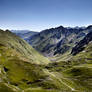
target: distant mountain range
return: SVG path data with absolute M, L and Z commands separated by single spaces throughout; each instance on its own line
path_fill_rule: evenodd
M 22 38 L 26 40 L 27 39 L 28 39 L 32 36 L 38 33 L 39 32 L 36 32 L 28 30 L 11 30 L 11 32 L 15 33 L 17 35 Z
M 25 33 L 30 32 L 30 30 L 11 30 L 11 32 L 16 33 L 20 33 L 24 34 Z
M 92 27 L 91 25 L 87 27 L 73 27 L 75 28 L 67 27 L 67 28 L 62 26 L 58 27 L 45 30 L 44 30 L 40 32 L 27 37 L 27 39 L 25 39 L 30 45 L 45 56 L 49 57 L 47 56 L 51 57 L 58 54 L 63 54 L 68 51 L 72 49 L 72 47 L 73 47 L 82 39 L 87 35 L 85 34 L 87 34 L 92 31 Z

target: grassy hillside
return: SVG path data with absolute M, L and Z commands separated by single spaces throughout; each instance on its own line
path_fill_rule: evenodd
M 3 92 L 63 92 L 63 91 L 67 92 L 71 92 L 71 89 L 69 88 L 60 81 L 59 78 L 53 75 L 52 72 L 48 71 L 48 69 L 47 69 L 42 65 L 32 64 L 31 62 L 27 62 L 25 59 L 25 61 L 21 59 L 18 57 L 16 56 L 20 54 L 18 52 L 17 55 L 11 56 L 11 54 L 9 54 L 10 53 L 14 53 L 15 51 L 10 48 L 8 50 L 7 47 L 1 46 L 0 47 L 0 61 L 1 59 L 0 64 L 0 91 Z M 7 56 L 7 52 L 8 54 Z
M 16 51 L 11 49 L 12 48 L 3 47 L 5 46 L 0 46 L 0 86 L 1 84 L 0 88 L 0 92 L 7 92 L 9 89 L 9 92 L 19 92 L 23 90 L 31 87 L 32 88 L 42 87 L 43 86 L 38 84 L 40 83 L 41 85 L 40 81 L 41 82 L 47 78 L 47 75 L 44 73 L 43 68 L 42 69 L 39 65 L 33 64 L 32 63 L 25 60 L 23 60 L 16 55 L 21 55 L 19 54 L 21 53 L 17 53 Z M 14 55 L 13 57 L 13 54 L 10 53 L 14 53 Z M 18 54 L 15 54 L 15 51 L 16 53 Z M 45 84 L 44 85 L 45 87 Z
M 15 51 L 21 54 L 21 58 L 24 59 L 26 58 L 27 59 L 32 63 L 34 63 L 41 64 L 39 63 L 44 64 L 45 64 L 49 62 L 49 60 L 41 55 L 35 50 L 25 41 L 20 38 L 14 34 L 7 30 L 5 31 L 0 30 L 0 44 L 2 44 L 9 48 L 11 48 L 15 50 L 17 50 Z
M 58 78 L 64 82 L 68 87 L 69 85 L 71 89 L 72 88 L 74 92 L 92 92 L 92 42 L 90 42 L 85 48 L 83 51 L 74 56 L 70 55 L 67 53 L 68 56 L 64 55 L 65 57 L 65 58 L 69 57 L 68 58 L 70 57 L 70 59 L 65 59 L 60 58 L 60 57 L 59 55 L 59 59 L 55 60 L 58 61 L 50 64 L 48 64 L 50 65 L 45 67 Z
M 65 90 L 63 84 L 61 85 L 60 81 L 55 77 L 52 76 L 47 69 L 44 68 L 45 64 L 49 63 L 48 59 L 45 58 L 38 53 L 29 45 L 23 40 L 18 37 L 9 31 L 8 30 L 6 31 L 0 30 L 0 92 L 59 92 Z M 68 87 L 67 90 L 66 92 L 68 92 Z M 62 89 L 61 87 L 62 85 Z
M 72 58 L 70 59 L 71 63 L 71 68 L 68 69 L 64 71 L 64 75 L 67 77 L 79 86 L 80 90 L 85 90 L 87 92 L 92 92 L 92 43 L 89 43 L 87 47 L 81 52 Z
M 51 59 L 56 60 L 52 63 L 50 63 L 50 61 L 46 58 L 45 58 L 33 49 L 30 45 L 20 38 L 15 35 L 9 31 L 4 31 L 0 30 L 0 92 L 92 92 L 92 51 L 92 42 L 91 42 L 87 45 L 83 51 L 74 56 L 68 52 L 62 56 L 58 56 L 57 55 L 58 59 L 55 57 Z

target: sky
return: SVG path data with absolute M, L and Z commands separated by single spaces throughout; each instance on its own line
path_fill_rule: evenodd
M 24 30 L 39 31 L 50 28 L 55 27 L 57 27 L 61 25 L 67 27 L 82 26 L 86 26 L 92 24 L 92 0 L 0 0 L 0 29 L 9 29 L 20 30 Z

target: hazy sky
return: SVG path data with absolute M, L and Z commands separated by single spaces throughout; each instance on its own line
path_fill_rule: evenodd
M 28 29 L 34 31 L 39 31 L 45 29 L 62 25 L 65 26 L 83 26 L 87 25 L 92 24 L 92 0 L 0 0 L 0 28 L 7 29 Z

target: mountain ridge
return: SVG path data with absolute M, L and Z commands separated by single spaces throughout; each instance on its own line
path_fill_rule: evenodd
M 47 60 L 46 58 L 42 56 L 25 41 L 19 37 L 7 30 L 6 31 L 0 30 L 0 92 L 71 92 L 75 91 L 80 92 L 85 92 L 83 91 L 90 92 L 92 89 L 92 57 L 92 44 L 90 41 L 87 45 L 83 50 L 82 52 L 78 53 L 76 55 L 72 55 L 69 51 L 69 53 L 65 52 L 64 54 L 60 54 L 56 56 L 52 57 L 53 61 L 48 61 L 49 57 Z M 66 43 L 67 40 L 65 39 L 61 40 L 57 47 L 58 48 L 60 48 L 60 45 L 62 45 L 62 43 Z M 84 37 L 92 37 L 92 35 L 89 36 L 88 34 L 85 36 L 82 34 L 84 36 L 82 40 L 86 38 Z M 48 36 L 53 38 L 53 35 L 50 35 L 54 32 L 50 32 L 52 33 Z M 67 35 L 70 35 L 69 39 L 71 36 L 69 32 Z M 76 37 L 80 37 L 82 35 L 79 35 Z M 85 30 L 89 32 L 89 27 L 88 30 Z M 81 40 L 78 41 L 80 44 Z M 73 47 L 76 47 L 76 45 L 74 46 L 73 44 Z M 64 48 L 66 47 L 63 44 Z M 57 36 L 55 35 L 55 37 L 59 37 Z M 69 46 L 69 45 L 70 44 L 66 45 Z
M 32 36 L 38 33 L 39 32 L 27 30 L 12 30 L 10 31 L 16 34 L 16 35 L 24 39 L 25 40 L 26 40 Z
M 84 49 L 87 44 L 88 46 L 88 43 L 92 41 L 92 32 L 89 33 L 84 37 L 85 38 L 81 40 L 72 50 L 71 54 L 75 55 L 82 51 L 84 50 L 82 49 Z
M 63 54 L 68 50 L 69 50 L 75 45 L 83 38 L 87 35 L 86 34 L 90 32 L 92 28 L 91 24 L 90 26 L 89 26 L 85 28 L 84 27 L 82 28 L 83 27 L 75 28 L 70 28 L 68 29 L 62 26 L 60 26 L 58 27 L 45 30 L 44 30 L 37 34 L 32 36 L 27 40 L 26 41 L 34 48 L 38 51 L 44 55 L 48 57 L 49 56 L 51 57 L 57 54 Z M 66 46 L 66 50 L 65 52 L 63 51 L 64 47 L 65 46 Z

